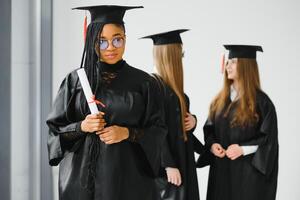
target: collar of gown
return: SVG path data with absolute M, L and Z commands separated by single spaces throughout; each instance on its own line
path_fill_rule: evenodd
M 238 98 L 238 94 L 236 90 L 234 88 L 232 84 L 230 87 L 230 98 L 232 102 L 237 100 Z
M 122 58 L 121 60 L 114 64 L 110 64 L 100 61 L 99 60 L 98 65 L 102 71 L 111 72 L 116 72 L 120 70 L 121 70 L 125 63 L 125 62 Z

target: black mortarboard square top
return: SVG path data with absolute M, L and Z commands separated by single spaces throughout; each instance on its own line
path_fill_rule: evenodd
M 171 44 L 178 43 L 182 44 L 182 39 L 181 41 L 180 33 L 182 33 L 187 31 L 190 29 L 177 29 L 179 30 L 174 30 L 172 31 L 155 34 L 143 37 L 141 39 L 151 38 L 153 41 L 154 45 L 158 45 Z
M 126 11 L 132 9 L 139 8 L 143 8 L 143 6 L 128 6 L 108 5 L 98 5 L 98 6 L 78 7 L 73 9 L 83 10 L 87 10 L 90 12 L 91 16 L 91 22 L 97 22 L 105 24 L 111 23 L 120 24 L 124 24 L 123 18 Z
M 263 50 L 261 46 L 243 45 L 224 45 L 225 49 L 229 50 L 229 52 L 228 59 L 237 58 L 245 58 L 256 59 L 256 52 L 259 51 L 263 52 Z

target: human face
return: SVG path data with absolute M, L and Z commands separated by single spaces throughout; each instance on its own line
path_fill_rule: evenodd
M 237 69 L 237 58 L 231 58 L 233 59 L 229 59 L 227 64 L 226 67 L 227 74 L 227 78 L 234 81 L 237 80 L 238 76 Z
M 123 56 L 125 49 L 125 44 L 126 38 L 124 32 L 124 30 L 120 27 L 114 24 L 106 24 L 104 26 L 97 44 L 99 49 L 100 49 L 100 60 L 109 64 L 114 64 L 121 60 Z

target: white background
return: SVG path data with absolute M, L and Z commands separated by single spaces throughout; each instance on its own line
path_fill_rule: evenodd
M 222 76 L 220 72 L 220 56 L 223 51 L 222 44 L 250 44 L 263 46 L 264 53 L 258 53 L 258 60 L 262 85 L 263 88 L 273 101 L 277 109 L 280 147 L 278 188 L 277 199 L 282 200 L 295 200 L 300 199 L 300 192 L 298 188 L 300 184 L 300 160 L 298 144 L 300 140 L 298 126 L 300 122 L 299 117 L 300 110 L 299 106 L 300 98 L 299 90 L 300 80 L 300 1 L 294 0 L 253 0 L 249 1 L 241 0 L 235 0 L 219 1 L 215 0 L 205 1 L 201 0 L 195 1 L 176 1 L 172 0 L 130 1 L 119 0 L 111 1 L 88 0 L 82 1 L 69 1 L 53 0 L 53 93 L 55 97 L 60 83 L 66 74 L 80 65 L 81 56 L 83 48 L 83 39 L 82 30 L 84 11 L 72 11 L 71 8 L 80 6 L 106 4 L 127 5 L 144 5 L 144 9 L 131 10 L 125 14 L 124 20 L 126 24 L 127 44 L 124 59 L 133 66 L 149 72 L 153 72 L 152 49 L 152 42 L 148 40 L 138 40 L 140 37 L 151 34 L 181 28 L 187 28 L 192 30 L 182 34 L 185 52 L 184 62 L 185 78 L 185 90 L 191 100 L 191 111 L 198 116 L 198 127 L 195 132 L 197 137 L 203 141 L 202 126 L 207 116 L 209 103 L 222 85 Z M 208 168 L 197 170 L 201 200 L 205 199 L 206 192 Z

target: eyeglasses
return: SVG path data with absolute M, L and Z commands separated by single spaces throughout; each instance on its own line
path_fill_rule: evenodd
M 112 46 L 116 48 L 120 48 L 123 47 L 124 43 L 124 38 L 122 37 L 116 37 L 111 40 L 101 39 L 99 41 L 99 46 L 100 50 L 106 50 L 109 46 L 109 42 L 111 42 Z

